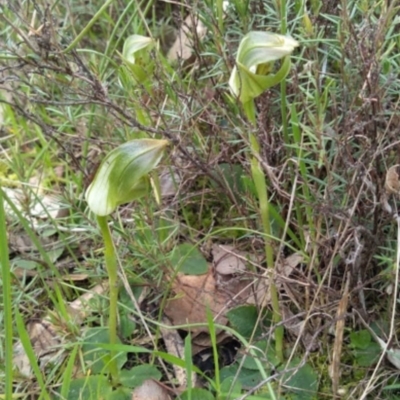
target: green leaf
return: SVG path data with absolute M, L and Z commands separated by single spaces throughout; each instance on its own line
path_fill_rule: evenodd
M 121 387 L 115 390 L 106 397 L 106 400 L 131 400 L 132 398 L 132 389 L 124 387 Z
M 305 364 L 296 371 L 289 372 L 285 373 L 284 378 L 284 387 L 293 394 L 290 399 L 297 400 L 309 400 L 316 399 L 315 395 L 316 396 L 318 388 L 318 376 L 314 370 L 309 364 Z M 292 368 L 296 366 L 299 362 L 293 361 L 289 367 Z
M 180 397 L 181 400 L 190 400 L 188 399 L 195 400 L 215 400 L 215 398 L 212 394 L 212 393 L 205 389 L 199 388 L 191 388 L 182 393 Z M 191 396 L 189 396 L 189 392 L 191 392 Z
M 136 328 L 136 324 L 131 318 L 125 310 L 123 311 L 125 312 L 120 312 L 120 333 L 122 338 L 125 339 L 129 338 L 132 334 Z
M 34 270 L 41 266 L 40 265 L 38 262 L 30 260 L 25 260 L 18 257 L 17 257 L 11 260 L 11 262 L 13 267 L 18 267 L 25 270 Z
M 252 305 L 243 305 L 245 306 L 240 306 L 228 311 L 226 315 L 232 327 L 239 333 L 246 338 L 250 338 L 257 322 L 258 316 L 258 311 L 256 307 Z M 261 335 L 261 330 L 259 326 L 257 326 L 254 338 Z
M 237 379 L 240 384 L 245 388 L 243 389 L 249 389 L 255 386 L 263 380 L 263 377 L 259 371 L 252 370 L 240 367 L 239 363 L 236 363 L 229 366 L 225 367 L 220 370 L 220 379 L 224 380 L 228 378 L 233 378 Z
M 257 349 L 255 352 L 258 359 L 264 360 L 268 362 L 268 365 L 272 365 L 277 366 L 280 364 L 280 360 L 276 353 L 274 342 L 269 340 L 262 340 L 253 344 L 252 346 Z M 257 370 L 260 368 L 256 362 L 255 358 L 249 354 L 245 355 L 247 356 L 242 356 L 245 358 L 242 364 L 244 368 L 253 370 Z
M 370 344 L 372 339 L 371 335 L 367 329 L 356 332 L 351 332 L 350 335 L 350 345 L 355 348 L 358 349 L 366 349 Z
M 361 367 L 369 367 L 376 363 L 377 362 L 382 351 L 381 347 L 378 343 L 374 342 L 371 341 L 368 345 L 368 346 L 362 349 L 355 349 L 354 354 L 356 362 L 357 365 Z
M 71 379 L 74 373 L 76 357 L 80 348 L 78 344 L 73 347 L 73 348 L 69 355 L 67 364 L 63 372 L 62 377 L 62 386 L 59 388 L 59 392 L 63 398 L 69 393 L 70 389 L 70 384 L 72 379 Z
M 184 243 L 175 247 L 171 254 L 171 261 L 172 265 L 180 269 L 178 271 L 188 275 L 201 275 L 207 273 L 208 269 L 208 265 L 206 260 L 198 249 L 194 246 L 188 243 Z
M 240 396 L 242 391 L 242 386 L 240 382 L 233 376 L 231 376 L 224 379 L 224 380 L 221 384 L 220 390 L 222 395 L 218 398 L 220 399 L 224 399 L 229 400 L 230 397 L 231 398 L 235 398 Z M 228 395 L 230 395 L 230 396 L 228 399 Z
M 168 144 L 167 140 L 145 139 L 135 139 L 120 146 L 111 151 L 105 158 L 101 164 L 92 183 L 91 183 L 86 192 L 85 197 L 92 212 L 99 216 L 105 216 L 113 212 L 118 205 L 126 203 L 143 196 L 148 190 L 148 173 L 157 166 L 161 159 L 165 148 Z
M 79 399 L 92 400 L 97 400 L 106 399 L 108 395 L 112 393 L 112 388 L 110 383 L 107 377 L 102 375 L 94 375 L 83 378 L 77 379 L 72 381 L 70 385 L 70 389 L 66 398 L 66 400 L 75 400 Z
M 109 343 L 109 333 L 107 328 L 99 327 L 90 328 L 85 332 L 84 341 L 85 342 L 82 347 L 83 357 L 88 366 L 93 374 L 105 373 L 110 360 L 110 352 L 98 345 L 101 344 Z M 127 360 L 127 354 L 124 352 L 120 352 L 117 356 L 117 365 L 119 369 L 124 365 Z
M 161 379 L 162 375 L 158 369 L 154 365 L 147 364 L 143 365 L 137 366 L 129 370 L 120 370 L 120 380 L 123 385 L 127 387 L 134 388 L 141 385 L 145 380 L 149 379 L 153 379 L 157 381 Z

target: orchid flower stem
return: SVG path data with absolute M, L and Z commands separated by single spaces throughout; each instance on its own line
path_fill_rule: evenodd
M 271 234 L 271 229 L 269 208 L 268 191 L 265 175 L 256 157 L 259 153 L 260 147 L 257 139 L 254 134 L 250 133 L 249 136 L 250 146 L 253 154 L 251 160 L 251 168 L 252 178 L 257 192 L 263 229 L 265 236 L 265 251 L 267 267 L 270 271 L 274 271 L 274 259 L 273 248 L 270 242 Z M 281 320 L 281 317 L 278 294 L 275 284 L 271 278 L 270 290 L 271 300 L 273 311 L 273 322 L 278 325 Z M 284 331 L 282 326 L 276 326 L 275 331 L 275 343 L 276 355 L 283 362 L 283 337 Z M 255 120 L 251 121 L 255 126 Z M 249 117 L 256 114 L 250 114 Z
M 6 353 L 2 355 L 5 357 L 5 364 L 3 364 L 5 369 L 5 398 L 13 399 L 13 340 L 12 291 L 11 276 L 9 258 L 6 222 L 6 218 L 3 201 L 3 192 L 0 186 L 0 261 L 2 281 L 3 301 L 3 319 L 5 335 L 3 344 Z
M 110 345 L 117 345 L 117 319 L 118 307 L 117 300 L 118 302 L 117 259 L 115 249 L 111 234 L 107 220 L 107 216 L 97 216 L 97 221 L 102 234 L 105 248 L 105 262 L 109 280 L 110 303 L 109 312 L 109 331 Z M 111 349 L 110 354 L 110 364 L 109 368 L 113 382 L 118 382 L 118 370 L 115 351 Z
M 283 80 L 280 85 L 281 85 L 281 91 L 280 89 L 281 95 L 281 108 L 282 128 L 284 141 L 287 145 L 289 143 L 288 126 L 287 117 L 287 113 L 286 92 L 286 82 L 287 81 Z
M 286 81 L 287 80 L 283 79 L 280 84 L 281 102 L 281 110 L 282 126 L 284 142 L 287 144 L 289 143 L 288 125 L 287 118 L 287 103 L 286 99 L 287 95 L 286 85 Z M 287 34 L 287 21 L 286 0 L 281 0 L 280 5 L 281 32 L 282 36 Z

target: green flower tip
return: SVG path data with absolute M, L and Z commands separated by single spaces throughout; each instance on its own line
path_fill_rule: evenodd
M 125 60 L 132 64 L 135 64 L 135 54 L 144 49 L 151 46 L 156 42 L 151 38 L 135 34 L 128 37 L 125 41 L 123 46 L 123 50 L 122 54 Z
M 127 203 L 145 195 L 148 189 L 148 173 L 157 166 L 163 155 L 165 147 L 170 143 L 166 140 L 146 139 L 135 139 L 124 144 L 116 148 L 109 153 L 102 162 L 92 182 L 85 193 L 85 197 L 91 211 L 99 216 L 105 216 L 111 213 L 121 204 Z
M 244 103 L 254 99 L 267 89 L 279 83 L 287 76 L 290 68 L 290 59 L 288 57 L 299 44 L 296 40 L 289 36 L 280 35 L 266 32 L 252 31 L 245 35 L 240 43 L 236 60 L 236 65 L 233 70 L 229 81 L 230 91 Z M 283 62 L 278 72 L 272 73 L 273 62 L 283 58 Z

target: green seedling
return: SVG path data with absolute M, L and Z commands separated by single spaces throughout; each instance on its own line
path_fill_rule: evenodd
M 245 114 L 252 124 L 256 126 L 256 117 L 254 99 L 260 95 L 266 90 L 284 80 L 290 69 L 290 60 L 289 56 L 295 48 L 299 45 L 297 41 L 290 37 L 266 32 L 253 31 L 246 34 L 240 43 L 236 59 L 236 65 L 233 70 L 229 82 L 230 90 L 242 103 Z M 274 265 L 274 259 L 273 250 L 270 240 L 272 236 L 271 231 L 268 191 L 265 174 L 259 162 L 260 147 L 256 136 L 250 132 L 249 137 L 250 146 L 253 156 L 251 160 L 251 170 L 258 197 L 261 217 L 265 238 L 265 250 L 267 266 L 272 269 Z M 274 322 L 279 323 L 281 319 L 280 314 L 278 294 L 275 285 L 271 283 L 270 288 L 272 305 L 274 313 Z M 279 358 L 283 361 L 283 327 L 276 327 L 275 334 L 276 351 Z M 274 62 L 283 59 L 280 68 L 274 73 Z
M 114 245 L 107 220 L 107 216 L 113 212 L 120 205 L 141 197 L 147 193 L 150 187 L 148 174 L 157 166 L 163 155 L 164 150 L 168 143 L 166 140 L 146 139 L 135 139 L 120 146 L 113 150 L 105 157 L 98 170 L 93 181 L 87 190 L 85 196 L 90 209 L 96 216 L 103 237 L 105 249 L 105 262 L 109 278 L 110 296 L 109 331 L 110 345 L 115 345 L 117 341 L 117 304 L 118 294 L 117 271 L 117 259 Z M 113 381 L 118 381 L 118 368 L 115 354 L 111 350 L 110 359 L 110 371 Z

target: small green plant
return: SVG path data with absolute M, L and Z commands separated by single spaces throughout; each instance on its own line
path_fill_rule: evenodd
M 120 204 L 126 203 L 143 196 L 148 192 L 149 184 L 149 172 L 157 166 L 161 159 L 165 148 L 168 144 L 167 140 L 145 139 L 135 139 L 120 146 L 113 150 L 105 157 L 98 170 L 93 181 L 86 191 L 86 199 L 91 210 L 96 216 L 103 238 L 105 249 L 105 262 L 109 279 L 110 302 L 109 321 L 109 340 L 111 346 L 117 344 L 117 307 L 118 293 L 117 270 L 117 259 L 114 245 L 108 223 L 107 218 Z M 109 368 L 113 382 L 118 382 L 118 371 L 117 360 L 113 350 L 111 350 Z
M 266 90 L 284 80 L 290 69 L 290 60 L 289 56 L 298 45 L 297 41 L 290 37 L 266 32 L 258 32 L 254 31 L 248 33 L 241 41 L 236 59 L 236 65 L 231 74 L 229 82 L 231 91 L 242 103 L 244 111 L 249 121 L 256 126 L 256 114 L 254 100 Z M 259 204 L 262 223 L 265 236 L 265 249 L 267 268 L 274 269 L 273 249 L 270 242 L 271 236 L 271 230 L 268 193 L 265 175 L 259 161 L 260 155 L 260 146 L 255 135 L 249 132 L 249 140 L 252 153 L 251 166 L 252 177 L 256 188 Z M 271 283 L 270 290 L 275 324 L 281 321 L 278 295 L 275 285 Z M 276 349 L 279 359 L 283 360 L 283 327 L 276 327 L 275 336 Z M 283 58 L 282 64 L 276 73 L 273 72 L 275 62 Z

